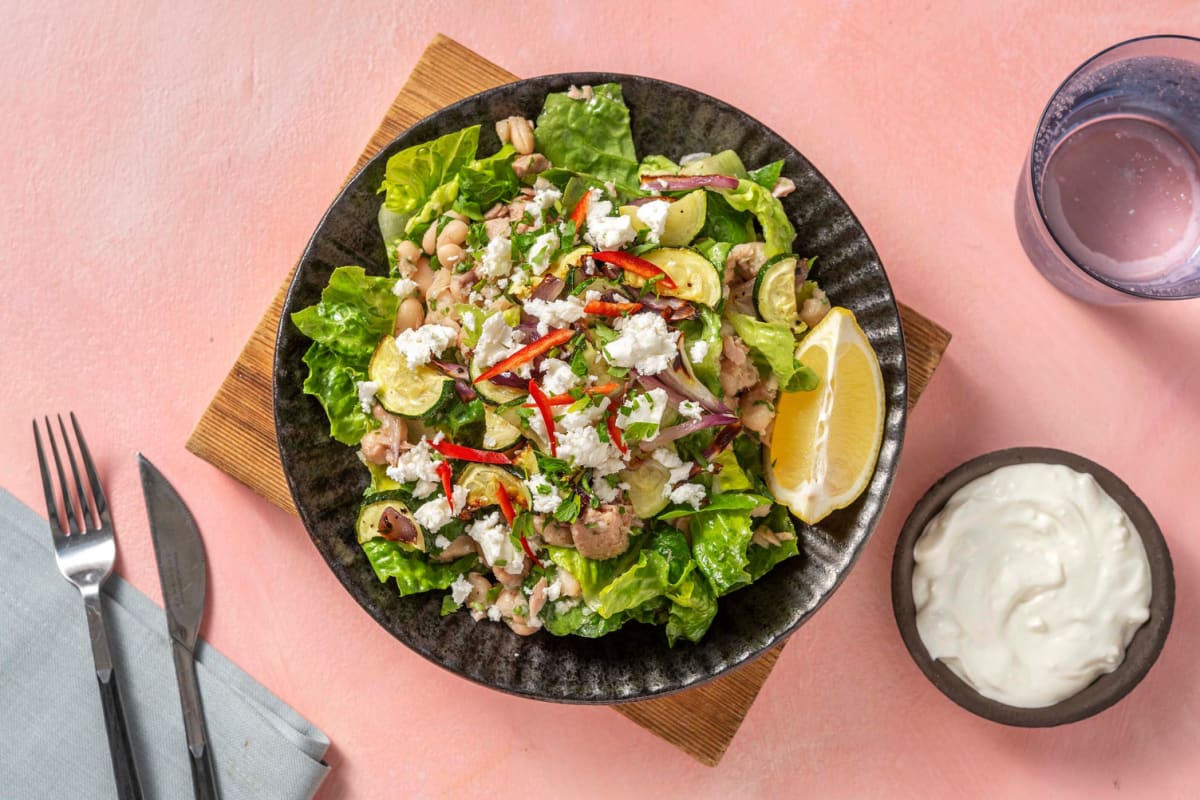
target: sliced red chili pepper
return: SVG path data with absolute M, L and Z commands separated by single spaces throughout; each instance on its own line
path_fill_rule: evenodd
M 448 458 L 473 462 L 503 465 L 512 465 L 511 459 L 503 453 L 481 450 L 454 444 L 446 441 L 442 441 L 431 445 L 432 449 Z
M 606 422 L 607 430 L 612 441 L 622 454 L 628 453 L 628 447 L 623 441 L 620 430 L 616 423 L 616 410 L 609 414 Z
M 599 301 L 591 301 L 585 304 L 584 313 L 612 317 L 617 317 L 627 314 L 632 314 L 642 309 L 643 304 L 639 302 L 628 302 L 622 303 Z
M 557 346 L 564 344 L 572 338 L 576 333 L 568 328 L 553 331 L 520 349 L 512 355 L 504 359 L 474 379 L 474 383 L 479 383 L 490 379 L 505 372 L 511 371 L 545 353 Z
M 661 268 L 643 258 L 621 251 L 603 251 L 592 254 L 592 258 L 603 263 L 609 263 L 647 279 L 660 278 L 659 284 L 668 289 L 676 289 L 678 285 Z
M 510 498 L 506 489 L 503 484 L 498 482 L 497 485 L 497 499 L 503 514 L 509 525 L 511 526 L 515 519 L 515 512 Z
M 537 566 L 542 567 L 544 566 L 542 562 L 534 553 L 526 537 L 522 535 L 519 540 L 525 553 Z
M 452 468 L 449 461 L 440 461 L 436 467 L 436 471 L 441 480 L 446 496 L 448 505 L 451 513 L 454 513 L 454 505 L 452 489 Z
M 570 405 L 580 399 L 568 393 L 552 396 L 547 398 L 548 403 L 551 407 Z M 587 395 L 607 394 L 619 388 L 619 384 L 615 383 L 608 383 L 586 388 L 582 392 Z M 523 407 L 531 408 L 536 407 L 536 403 L 524 403 Z
M 577 230 L 583 223 L 590 205 L 591 191 L 587 190 L 577 203 L 571 213 L 569 218 L 575 223 Z
M 530 380 L 528 390 L 538 409 L 545 426 L 551 450 L 551 455 L 557 457 L 557 447 L 554 420 L 549 400 L 536 381 Z

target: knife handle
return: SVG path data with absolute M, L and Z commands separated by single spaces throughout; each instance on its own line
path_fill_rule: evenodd
M 208 738 L 196 674 L 194 652 L 175 639 L 171 640 L 180 694 L 194 790 L 195 800 L 219 800 L 220 796 L 217 787 L 216 772 L 211 753 L 211 744 Z
M 142 800 L 142 792 L 130 742 L 129 730 L 125 718 L 115 672 L 109 670 L 107 675 L 97 672 L 97 679 L 102 703 L 114 777 L 117 791 L 117 797 L 121 800 Z

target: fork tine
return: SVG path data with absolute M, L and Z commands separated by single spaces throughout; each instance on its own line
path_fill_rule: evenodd
M 63 498 L 63 504 L 68 523 L 69 533 L 75 534 L 80 532 L 77 521 L 75 509 L 60 458 L 53 429 L 47 416 L 44 420 L 47 433 L 55 463 Z
M 81 516 L 81 530 L 86 531 L 96 524 L 92 517 L 87 494 L 84 489 L 67 430 L 60 413 L 57 417 L 64 441 L 64 446 L 70 466 L 80 504 Z
M 58 512 L 58 504 L 53 491 L 51 478 L 36 420 L 32 424 L 39 465 L 52 535 L 56 538 L 64 537 L 65 535 Z
M 102 525 L 108 525 L 110 521 L 107 503 L 103 488 L 98 476 L 83 434 L 74 413 L 69 413 L 91 490 L 95 502 L 96 512 Z

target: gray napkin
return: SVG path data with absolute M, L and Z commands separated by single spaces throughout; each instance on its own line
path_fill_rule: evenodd
M 79 592 L 58 573 L 47 521 L 0 488 L 0 798 L 29 800 L 115 797 L 115 792 L 100 700 L 95 680 L 86 621 Z M 220 788 L 224 799 L 311 798 L 329 769 L 322 761 L 329 744 L 329 738 L 214 649 L 201 641 L 197 647 L 198 675 Z M 115 575 L 104 586 L 104 607 L 139 772 L 147 800 L 193 797 L 180 705 L 163 609 Z

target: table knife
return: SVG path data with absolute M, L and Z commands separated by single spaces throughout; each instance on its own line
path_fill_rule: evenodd
M 199 530 L 190 512 L 172 485 L 140 452 L 138 456 L 142 484 L 162 590 L 182 708 L 195 796 L 199 800 L 215 800 L 219 797 L 210 743 L 205 726 L 202 704 L 196 677 L 194 653 L 206 595 L 206 559 Z

